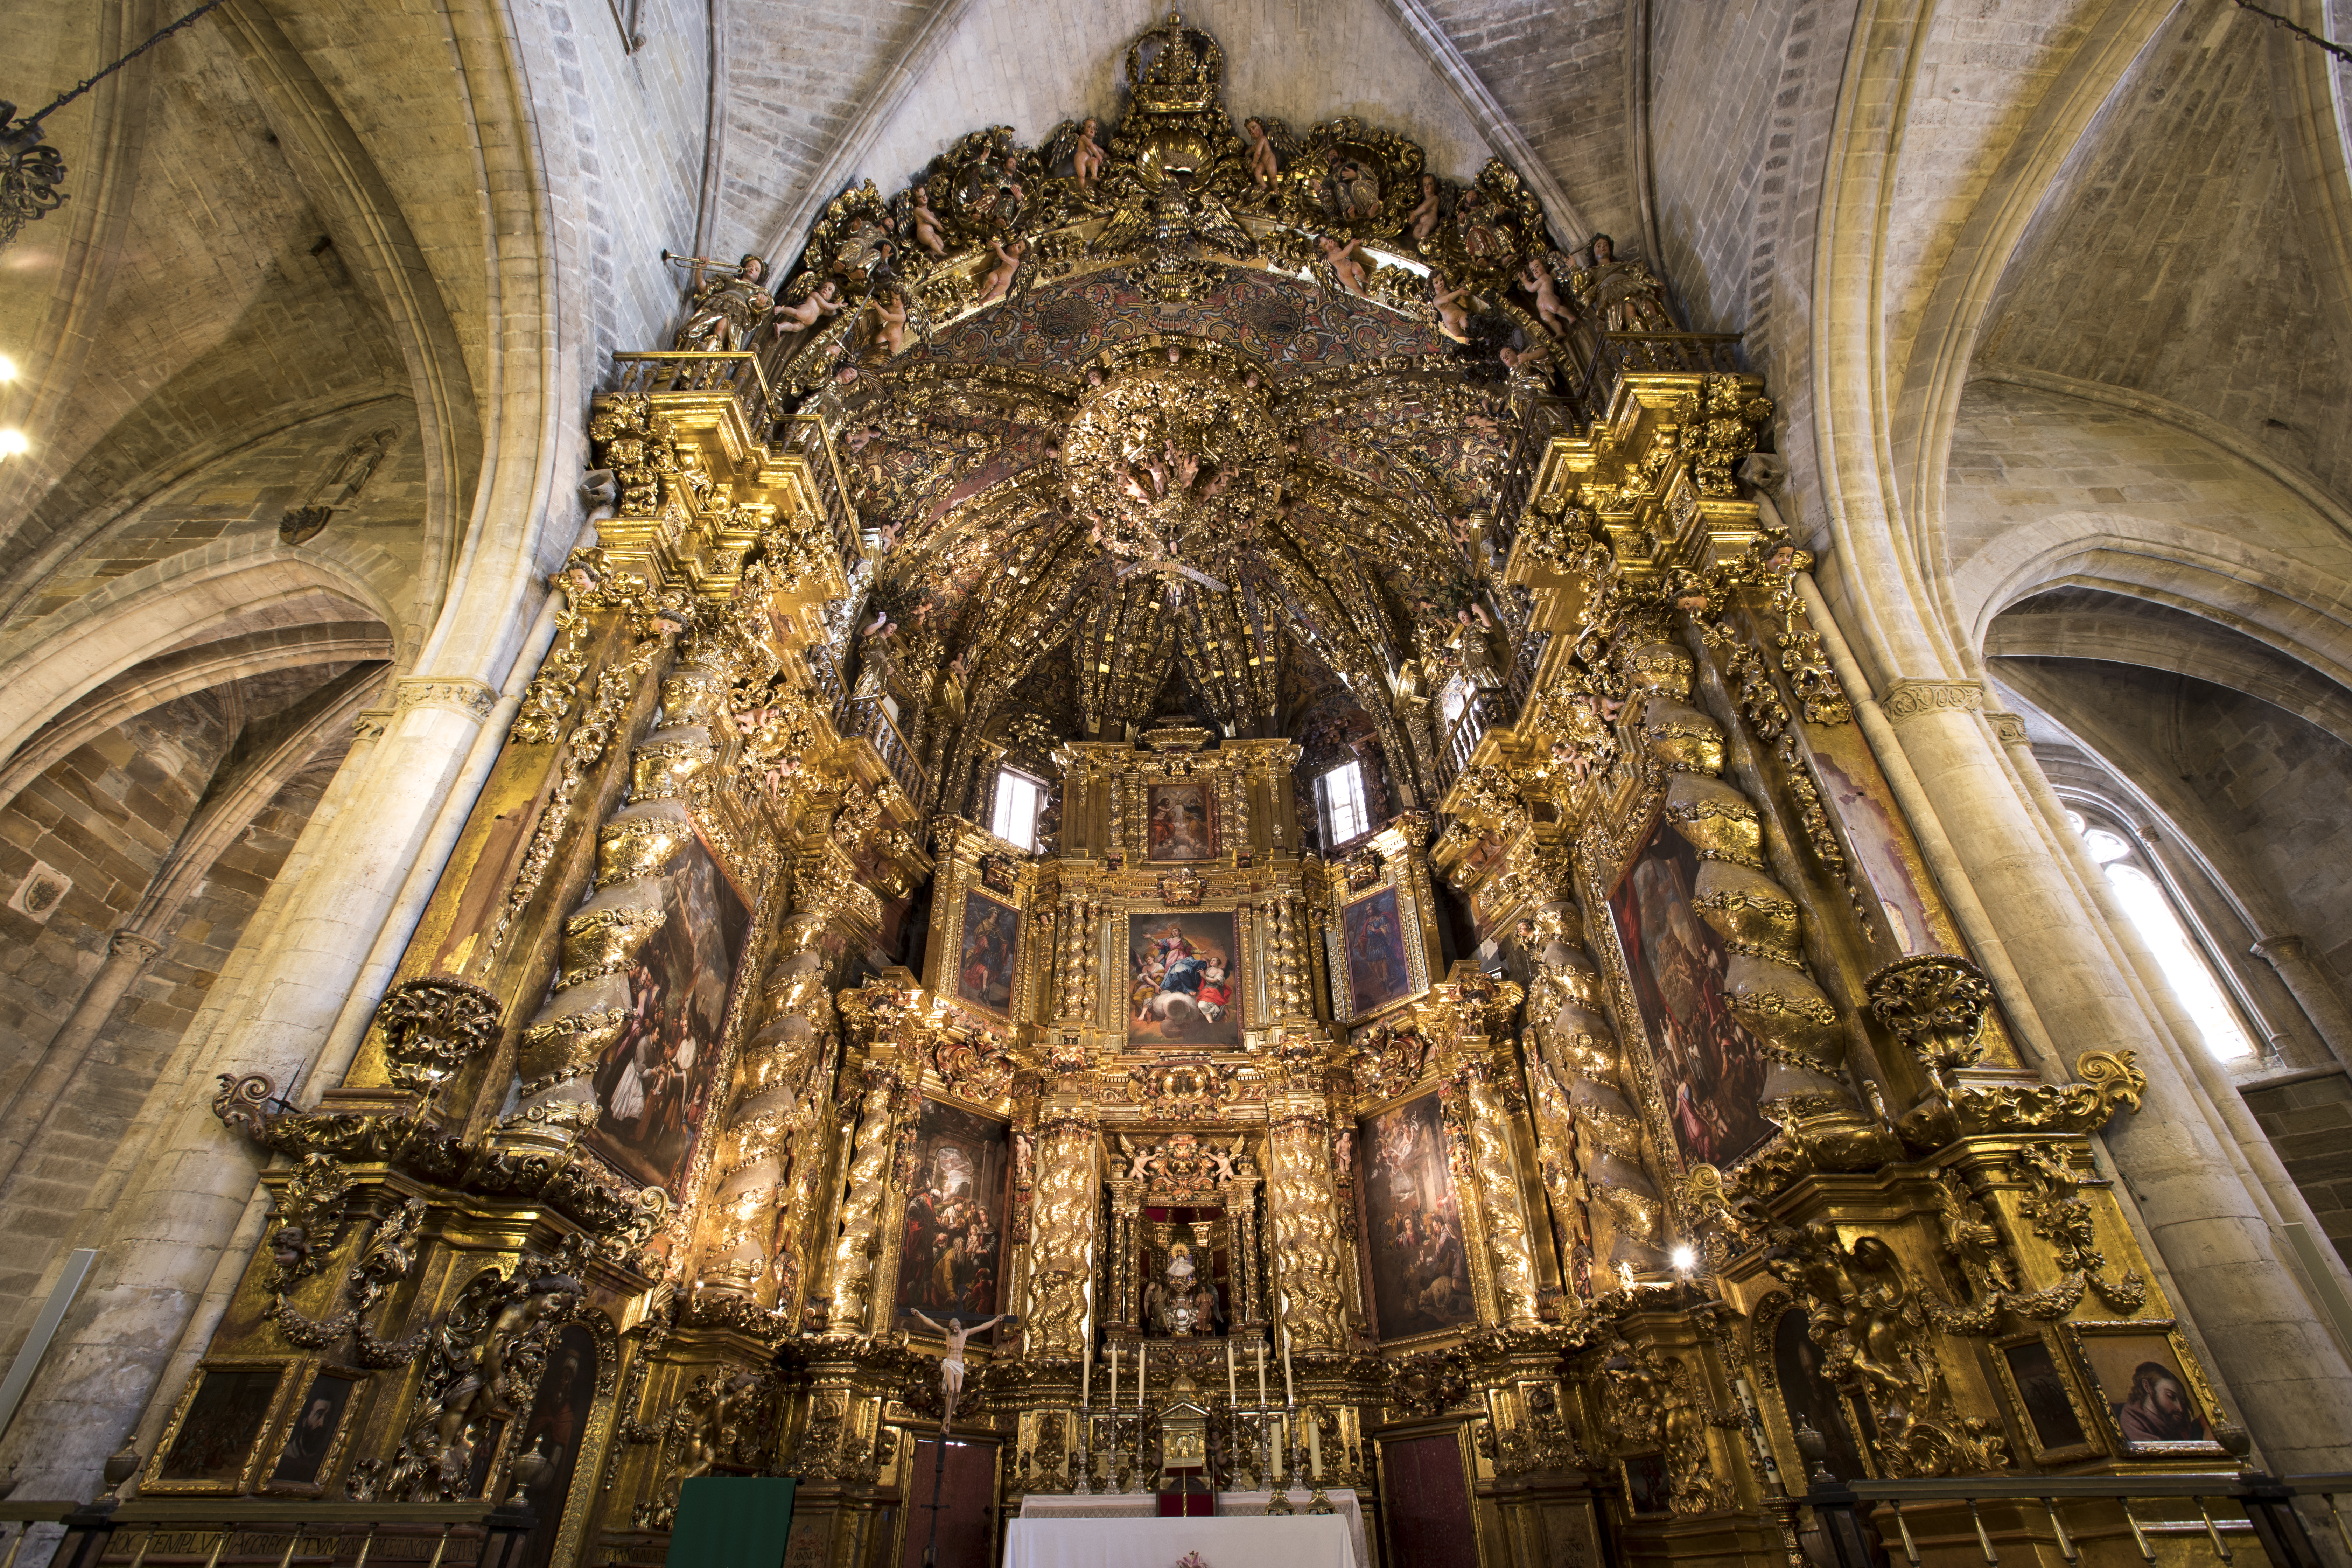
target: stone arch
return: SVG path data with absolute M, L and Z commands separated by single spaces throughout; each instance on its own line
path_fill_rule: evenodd
M 394 624 L 389 592 L 400 580 L 402 565 L 379 551 L 359 548 L 335 552 L 294 549 L 272 539 L 219 542 L 136 571 L 52 615 L 21 626 L 0 644 L 0 755 L 12 755 L 77 699 L 142 662 L 259 620 L 265 625 L 273 607 L 300 619 L 362 620 L 388 626 Z

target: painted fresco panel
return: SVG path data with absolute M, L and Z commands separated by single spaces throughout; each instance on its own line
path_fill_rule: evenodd
M 952 1316 L 967 1323 L 995 1315 L 1000 1309 L 1010 1160 L 1007 1124 L 935 1100 L 925 1099 L 919 1117 L 914 1154 L 916 1177 L 905 1211 L 895 1310 L 901 1327 L 925 1332 L 910 1315 L 919 1310 L 943 1324 Z M 992 1342 L 993 1328 L 979 1338 Z
M 1241 972 L 1236 917 L 1232 910 L 1137 913 L 1130 919 L 1128 1037 L 1130 1044 L 1238 1048 L 1241 1044 Z
M 587 1145 L 629 1174 L 678 1194 L 709 1110 L 727 1005 L 749 924 L 747 910 L 704 843 L 691 838 L 663 881 L 667 921 L 628 969 L 631 1014 L 593 1076 L 600 1119 L 586 1136 Z
M 1474 1321 L 1475 1318 L 1457 1195 L 1448 1161 L 1438 1097 L 1433 1092 L 1361 1121 L 1359 1143 L 1368 1162 L 1364 1235 L 1376 1322 L 1383 1340 L 1434 1331 Z
M 1659 1088 L 1685 1163 L 1727 1163 L 1756 1147 L 1774 1132 L 1759 1104 L 1767 1066 L 1755 1039 L 1733 1016 L 1723 999 L 1729 958 L 1721 940 L 1690 904 L 1699 866 L 1696 851 L 1661 819 L 1609 900 L 1612 920 L 1651 1044 Z

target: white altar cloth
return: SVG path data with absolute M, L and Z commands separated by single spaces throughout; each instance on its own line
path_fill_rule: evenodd
M 1016 1529 L 1024 1520 L 1145 1520 L 1156 1516 L 1156 1495 L 1147 1492 L 1084 1494 L 1030 1494 L 1024 1498 L 1020 1517 L 1009 1528 Z M 1370 1564 L 1361 1510 L 1354 1489 L 1347 1488 L 1330 1488 L 1327 1494 L 1336 1512 L 1329 1516 L 1307 1516 L 1303 1512 L 1311 1493 L 1304 1487 L 1292 1489 L 1288 1495 L 1300 1518 L 1337 1518 L 1344 1522 L 1354 1565 Z M 1221 1519 L 1253 1519 L 1264 1516 L 1272 1494 L 1266 1490 L 1223 1492 L 1218 1497 Z M 1201 1551 L 1209 1568 L 1235 1568 L 1235 1564 L 1222 1562 L 1203 1546 Z M 1181 1549 L 1150 1568 L 1166 1568 L 1183 1553 Z M 1196 1519 L 1167 1521 L 1171 1524 L 1209 1522 Z M 1023 1568 L 1011 1557 L 1008 1546 L 1008 1568 Z
M 1173 1568 L 1187 1553 L 1197 1552 L 1204 1568 L 1360 1568 L 1346 1521 L 1338 1515 L 1073 1518 L 1030 1517 L 1025 1514 L 1009 1523 L 1004 1568 Z

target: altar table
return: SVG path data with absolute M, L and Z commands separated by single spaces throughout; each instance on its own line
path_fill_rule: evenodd
M 1025 1513 L 1009 1523 L 1004 1568 L 1173 1568 L 1189 1553 L 1197 1553 L 1202 1568 L 1360 1568 L 1346 1521 L 1339 1515 L 1250 1516 L 1231 1514 L 1192 1518 L 1124 1517 L 1030 1517 Z
M 1149 1492 L 1082 1494 L 1031 1494 L 1024 1498 L 1020 1516 L 1009 1528 L 1032 1521 L 1145 1520 L 1156 1516 L 1156 1496 Z M 1361 1510 L 1354 1489 L 1334 1487 L 1326 1493 L 1335 1510 L 1330 1516 L 1310 1516 L 1304 1513 L 1310 1493 L 1302 1486 L 1288 1493 L 1297 1517 L 1341 1521 L 1355 1568 L 1364 1568 L 1371 1560 L 1367 1551 Z M 1169 1525 L 1210 1523 L 1227 1519 L 1254 1520 L 1264 1516 L 1272 1494 L 1266 1490 L 1221 1492 L 1217 1520 L 1167 1520 Z M 1201 1548 L 1207 1568 L 1239 1568 L 1239 1563 L 1222 1562 L 1204 1546 Z M 1147 1568 L 1168 1568 L 1183 1551 L 1180 1548 L 1162 1563 L 1149 1564 Z M 1024 1568 L 1007 1546 L 1009 1568 Z M 1103 1560 L 1088 1558 L 1066 1561 L 1094 1563 Z

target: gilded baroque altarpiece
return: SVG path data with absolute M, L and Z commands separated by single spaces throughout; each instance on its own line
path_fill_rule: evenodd
M 2128 1053 L 2085 1055 L 2076 1082 L 2045 1082 L 2021 1056 L 1860 731 L 1799 590 L 1808 558 L 1769 527 L 1742 468 L 1773 407 L 1723 341 L 1670 330 L 1655 278 L 1594 244 L 1568 256 L 1507 167 L 1443 178 L 1408 139 L 1347 119 L 1304 131 L 1226 112 L 1219 44 L 1171 18 L 1128 51 L 1121 117 L 1069 121 L 1041 149 L 979 131 L 887 201 L 869 182 L 835 201 L 775 299 L 720 269 L 698 286 L 691 346 L 625 357 L 589 427 L 617 509 L 559 575 L 561 629 L 350 1073 L 310 1107 L 287 1106 L 266 1079 L 224 1079 L 217 1113 L 269 1152 L 270 1225 L 143 1483 L 153 1495 L 308 1491 L 383 1510 L 527 1501 L 535 1563 L 657 1563 L 686 1479 L 798 1476 L 792 1563 L 906 1561 L 917 1472 L 941 1464 L 939 1320 L 978 1323 L 952 1426 L 968 1517 L 1040 1493 L 1145 1489 L 1160 1468 L 1164 1406 L 1206 1412 L 1202 1449 L 1227 1487 L 1356 1488 L 1379 1551 L 1425 1526 L 1434 1484 L 1478 1563 L 1590 1561 L 1601 1547 L 1789 1563 L 1806 1479 L 2184 1463 L 2223 1452 L 2221 1413 L 2092 1158 L 2089 1137 L 2146 1085 Z M 2168 1356 L 2199 1404 L 2198 1433 L 2153 1448 L 2123 1434 L 2113 1370 L 2127 1355 Z M 1363 763 L 1380 818 L 1343 841 L 1306 787 L 1334 758 Z M 986 828 L 1003 768 L 1043 792 L 1034 836 Z

